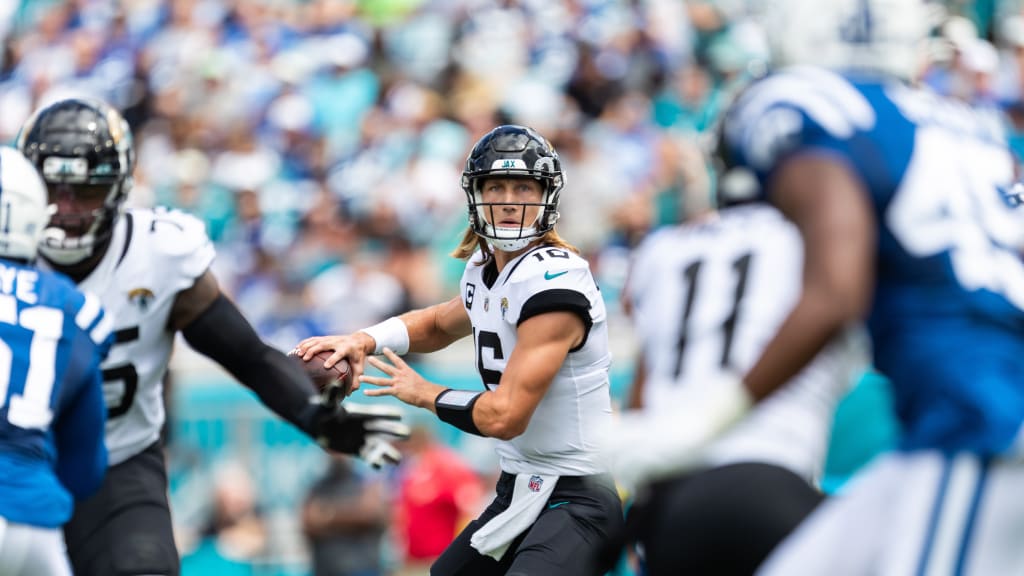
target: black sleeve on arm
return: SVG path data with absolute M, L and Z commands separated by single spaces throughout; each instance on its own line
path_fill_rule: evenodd
M 182 331 L 187 342 L 197 351 L 219 363 L 241 383 L 255 392 L 262 403 L 280 416 L 312 437 L 317 406 L 309 401 L 315 393 L 314 386 L 300 366 L 287 358 L 285 354 L 263 342 L 233 303 L 222 294 Z
M 574 352 L 582 348 L 586 343 L 593 321 L 590 315 L 591 304 L 582 293 L 567 289 L 552 289 L 536 293 L 523 304 L 518 320 L 517 326 L 530 318 L 543 313 L 558 311 L 565 311 L 573 313 L 580 317 L 584 325 L 585 333 L 579 345 L 568 352 Z

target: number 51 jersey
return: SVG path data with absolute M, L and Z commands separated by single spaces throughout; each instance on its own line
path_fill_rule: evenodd
M 216 253 L 200 220 L 179 211 L 133 209 L 126 212 L 117 220 L 109 248 L 95 270 L 79 284 L 80 288 L 98 295 L 106 312 L 115 319 L 114 344 L 103 365 L 104 394 L 108 410 L 106 437 L 110 466 L 115 465 L 137 454 L 158 440 L 165 418 L 163 399 L 163 383 L 174 341 L 174 333 L 167 327 L 171 309 L 178 292 L 190 288 L 211 264 Z
M 463 303 L 472 322 L 477 368 L 487 390 L 496 389 L 517 341 L 517 328 L 523 321 L 544 312 L 567 311 L 576 314 L 583 320 L 586 331 L 584 343 L 569 352 L 531 418 L 525 432 L 512 440 L 499 442 L 497 448 L 502 470 L 514 474 L 527 473 L 580 476 L 606 472 L 597 453 L 598 434 L 610 424 L 611 412 L 609 373 L 611 358 L 608 348 L 607 322 L 605 306 L 586 260 L 569 251 L 549 246 L 537 246 L 514 259 L 498 274 L 493 260 L 482 266 L 479 252 L 468 261 L 460 284 Z

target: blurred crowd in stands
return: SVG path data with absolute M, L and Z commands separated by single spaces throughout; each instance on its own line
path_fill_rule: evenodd
M 0 3 L 0 141 L 11 142 L 31 109 L 71 93 L 102 97 L 122 110 L 134 129 L 138 159 L 132 203 L 185 209 L 203 218 L 218 248 L 216 273 L 262 335 L 285 350 L 307 335 L 351 331 L 411 307 L 440 300 L 457 286 L 462 264 L 448 257 L 466 223 L 466 207 L 458 180 L 469 145 L 492 127 L 505 121 L 531 125 L 552 139 L 564 162 L 568 185 L 562 196 L 560 232 L 590 258 L 613 315 L 621 313 L 615 296 L 625 277 L 630 249 L 653 227 L 710 209 L 714 178 L 706 153 L 718 114 L 750 76 L 764 72 L 768 55 L 757 17 L 758 0 L 11 0 Z M 951 18 L 937 31 L 924 81 L 940 91 L 1003 109 L 1014 148 L 1024 158 L 1024 12 L 1020 0 L 946 1 Z M 343 463 L 333 463 L 327 473 L 337 484 L 315 486 L 309 498 L 346 503 L 358 509 L 365 538 L 379 537 L 383 528 L 371 502 L 379 488 L 352 478 Z M 267 538 L 237 488 L 211 522 L 212 532 L 231 530 L 236 547 L 253 548 Z M 413 487 L 442 470 L 454 476 L 435 481 L 453 489 L 465 484 L 449 453 L 409 458 L 427 468 L 400 481 Z M 300 523 L 312 542 L 328 547 L 333 518 L 305 510 Z M 475 484 L 444 501 L 450 522 L 476 513 L 466 505 Z M 411 522 L 423 503 L 412 498 L 399 522 Z M 411 564 L 426 561 L 412 544 L 405 551 Z M 417 438 L 410 449 L 428 453 L 430 438 Z
M 561 231 L 593 260 L 600 282 L 614 294 L 624 272 L 624 255 L 651 227 L 706 208 L 712 184 L 701 150 L 701 137 L 744 79 L 763 70 L 767 55 L 753 0 L 210 0 L 20 0 L 0 6 L 0 139 L 10 142 L 30 109 L 71 92 L 95 95 L 120 107 L 135 129 L 139 158 L 133 202 L 180 207 L 202 216 L 219 247 L 218 274 L 262 333 L 284 347 L 311 333 L 350 331 L 418 303 L 435 301 L 457 282 L 460 266 L 446 257 L 466 219 L 458 175 L 469 145 L 495 124 L 507 121 L 531 125 L 550 136 L 565 162 L 570 185 L 563 197 Z M 1024 127 L 1024 24 L 1017 1 L 951 3 L 961 17 L 947 23 L 933 53 L 943 61 L 925 76 L 936 89 L 1003 107 L 1015 133 Z
M 135 131 L 139 158 L 133 202 L 183 208 L 202 216 L 219 248 L 217 273 L 262 333 L 284 347 L 311 333 L 350 331 L 412 305 L 434 301 L 456 284 L 462 267 L 446 257 L 465 224 L 465 203 L 458 179 L 469 145 L 494 125 L 507 121 L 532 125 L 551 138 L 564 159 L 570 184 L 563 198 L 561 231 L 592 258 L 610 288 L 621 282 L 624 252 L 657 221 L 674 221 L 681 188 L 706 202 L 710 184 L 693 136 L 705 130 L 752 58 L 764 53 L 757 35 L 718 33 L 725 23 L 710 4 L 668 0 L 628 1 L 357 0 L 32 0 L 0 16 L 3 56 L 0 66 L 0 139 L 11 140 L 31 108 L 72 91 L 103 97 L 124 111 Z

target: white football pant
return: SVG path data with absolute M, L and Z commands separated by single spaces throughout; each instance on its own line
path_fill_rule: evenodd
M 0 576 L 71 576 L 72 572 L 67 558 L 63 535 L 59 528 L 51 529 L 12 523 L 0 516 Z
M 882 455 L 839 494 L 823 503 L 775 551 L 758 571 L 758 576 L 910 576 L 982 576 L 1024 574 L 1024 497 L 1020 494 L 1024 483 L 1024 460 L 984 460 L 970 453 L 949 457 L 930 451 L 909 453 L 899 452 Z

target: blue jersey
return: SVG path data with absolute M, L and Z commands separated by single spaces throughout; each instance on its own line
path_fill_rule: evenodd
M 772 173 L 794 155 L 817 154 L 830 156 L 846 164 L 861 180 L 873 206 L 878 227 L 877 284 L 869 320 L 877 368 L 893 380 L 897 412 L 903 425 L 903 449 L 969 450 L 993 455 L 1011 449 L 1024 420 L 1024 269 L 1020 255 L 1024 222 L 1007 192 L 1014 178 L 1014 160 L 1004 141 L 1001 122 L 994 111 L 976 109 L 897 82 L 848 77 L 817 69 L 796 68 L 779 72 L 751 86 L 733 105 L 724 123 L 723 144 L 730 163 L 751 169 L 760 181 L 762 194 L 772 200 Z
M 71 517 L 74 498 L 85 498 L 100 486 L 108 458 L 103 441 L 105 414 L 100 363 L 111 342 L 111 322 L 104 316 L 98 298 L 81 293 L 64 276 L 0 259 L 0 516 L 13 522 L 43 527 L 58 527 Z

